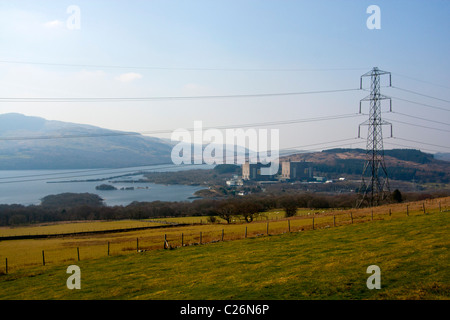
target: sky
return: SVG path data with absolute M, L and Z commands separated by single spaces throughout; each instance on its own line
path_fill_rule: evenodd
M 0 113 L 16 112 L 48 119 L 88 124 L 116 130 L 143 132 L 192 128 L 197 120 L 209 128 L 293 120 L 309 120 L 290 124 L 276 125 L 260 125 L 254 128 L 279 129 L 281 149 L 297 147 L 314 151 L 332 147 L 365 147 L 366 127 L 361 127 L 361 135 L 358 140 L 358 126 L 368 118 L 369 103 L 362 103 L 362 114 L 358 114 L 360 101 L 370 93 L 359 89 L 361 76 L 375 67 L 392 73 L 392 87 L 388 87 L 388 76 L 383 76 L 381 93 L 392 98 L 393 112 L 389 112 L 389 106 L 384 100 L 382 117 L 393 124 L 393 138 L 388 125 L 383 127 L 385 149 L 413 147 L 428 152 L 450 152 L 450 41 L 450 1 L 441 0 L 421 1 L 372 1 L 232 0 L 72 1 L 8 1 L 0 0 Z M 79 102 L 20 102 L 1 98 L 112 98 L 165 97 L 170 99 L 139 101 Z M 198 99 L 173 99 L 180 97 L 254 95 L 293 92 L 317 92 L 308 94 Z M 379 29 L 369 29 L 367 23 L 374 13 L 366 11 L 371 4 L 379 7 Z M 343 115 L 350 117 L 317 121 L 310 120 Z M 363 87 L 370 88 L 370 78 L 364 78 Z M 356 90 L 320 93 L 316 91 L 348 90 Z M 170 138 L 168 133 L 155 136 Z M 75 5 L 76 11 L 68 10 Z

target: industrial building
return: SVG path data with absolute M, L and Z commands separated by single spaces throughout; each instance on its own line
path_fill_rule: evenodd
M 266 164 L 259 163 L 251 163 L 247 162 L 243 164 L 242 165 L 242 179 L 244 180 L 265 181 L 271 180 L 275 180 L 276 176 L 274 175 L 262 175 L 261 172 L 261 168 L 268 168 L 272 165 L 270 163 Z
M 297 162 L 287 161 L 283 161 L 281 164 L 281 175 L 261 175 L 261 169 L 266 167 L 270 167 L 270 162 L 269 164 L 255 163 L 251 163 L 247 162 L 242 165 L 242 180 L 261 181 L 272 181 L 276 180 L 293 181 L 298 181 L 313 180 L 313 164 L 310 162 L 301 161 Z
M 281 180 L 308 180 L 313 178 L 313 170 L 312 163 L 304 161 L 296 162 L 289 161 L 281 162 Z

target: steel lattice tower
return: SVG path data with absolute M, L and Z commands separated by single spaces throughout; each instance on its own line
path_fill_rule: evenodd
M 360 101 L 360 107 L 359 111 L 361 114 L 361 105 L 363 101 L 370 101 L 370 106 L 369 119 L 359 126 L 358 131 L 358 137 L 360 137 L 360 126 L 363 125 L 368 125 L 368 130 L 366 150 L 366 157 L 362 175 L 361 185 L 359 191 L 363 196 L 358 202 L 357 207 L 367 204 L 371 207 L 379 204 L 390 195 L 390 190 L 388 176 L 384 160 L 384 154 L 382 128 L 383 125 L 391 125 L 391 137 L 392 135 L 392 124 L 381 119 L 381 100 L 390 99 L 390 109 L 392 112 L 392 102 L 390 98 L 380 94 L 380 79 L 382 75 L 389 75 L 389 86 L 391 86 L 391 76 L 390 72 L 382 71 L 375 67 L 371 70 L 360 77 L 360 89 L 362 89 L 363 78 L 370 76 L 371 80 L 370 95 Z

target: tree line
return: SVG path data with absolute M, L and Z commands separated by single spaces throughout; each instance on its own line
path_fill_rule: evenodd
M 168 217 L 205 216 L 212 222 L 219 217 L 230 223 L 238 216 L 247 222 L 251 222 L 257 214 L 273 209 L 281 209 L 285 211 L 286 216 L 295 216 L 297 208 L 323 209 L 332 208 L 339 208 L 346 209 L 354 207 L 357 201 L 358 195 L 353 193 L 339 195 L 311 193 L 294 193 L 282 195 L 250 195 L 243 197 L 235 197 L 223 199 L 200 199 L 190 202 L 169 202 L 163 201 L 141 202 L 134 202 L 126 206 L 107 206 L 103 205 L 102 199 L 96 195 L 90 194 L 71 194 L 70 193 L 45 197 L 40 205 L 31 205 L 27 206 L 15 204 L 9 205 L 0 205 L 0 226 L 13 226 L 46 222 L 92 220 L 150 219 Z M 406 201 L 412 201 L 449 195 L 448 191 L 431 194 L 413 193 L 403 195 L 397 190 L 391 200 L 397 202 Z

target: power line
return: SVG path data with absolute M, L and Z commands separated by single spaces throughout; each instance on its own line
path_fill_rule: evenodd
M 441 84 L 434 83 L 426 80 L 416 78 L 405 75 L 404 75 L 397 73 L 393 73 L 392 71 L 392 74 L 394 74 L 398 76 L 402 77 L 416 81 L 429 84 L 435 86 L 442 87 L 440 88 L 450 89 L 450 87 L 445 86 Z
M 385 144 L 387 144 L 399 147 L 410 148 L 417 148 L 412 146 L 407 145 L 394 143 L 389 141 L 385 141 Z M 442 152 L 442 151 L 431 149 L 420 147 L 420 150 L 424 150 L 426 151 L 438 153 L 438 152 Z
M 212 99 L 245 98 L 263 98 L 267 97 L 290 96 L 296 95 L 319 94 L 343 92 L 356 91 L 361 90 L 358 88 L 350 88 L 348 89 L 322 90 L 318 91 L 287 92 L 283 93 L 272 93 L 250 94 L 221 95 L 201 96 L 171 96 L 149 97 L 99 97 L 95 98 L 79 97 L 70 97 L 66 98 L 62 97 L 58 98 L 52 97 L 41 98 L 37 97 L 29 98 L 12 97 L 0 98 L 0 102 L 32 102 L 34 103 L 51 102 L 126 102 L 161 101 L 176 100 L 191 100 Z
M 182 168 L 200 166 L 206 164 L 188 164 L 176 165 L 172 163 L 166 162 L 167 163 L 151 164 L 147 166 L 127 167 L 123 167 L 119 169 L 92 169 L 80 171 L 73 171 L 56 173 L 32 175 L 25 175 L 0 178 L 2 180 L 10 180 L 14 179 L 25 178 L 25 180 L 0 181 L 0 184 L 28 182 L 35 181 L 58 180 L 62 179 L 77 178 L 110 174 L 125 176 L 125 175 L 141 173 L 144 174 L 150 171 L 165 169 L 172 169 L 178 167 L 184 167 Z M 285 156 L 296 153 L 286 153 L 289 152 L 298 152 L 302 151 L 306 153 L 318 150 L 324 150 L 346 146 L 366 142 L 359 138 L 350 138 L 348 139 L 344 139 L 312 144 L 280 149 L 278 154 L 281 156 Z M 335 145 L 320 149 L 296 150 L 292 150 L 295 148 L 303 148 L 341 142 L 345 142 L 348 141 L 354 141 L 349 143 Z M 394 139 L 444 148 L 450 149 L 449 147 L 400 138 L 386 138 L 389 139 Z M 138 170 L 136 168 L 144 168 L 150 166 L 158 166 L 160 165 L 165 165 L 162 167 L 158 167 L 150 169 Z M 77 173 L 81 173 L 88 172 L 89 174 L 66 176 L 66 174 Z M 394 145 L 409 147 L 409 146 L 400 145 L 390 142 L 385 142 Z M 95 171 L 107 171 L 100 173 L 91 173 Z M 436 150 L 421 148 L 422 149 L 437 152 Z M 52 176 L 49 178 L 41 178 L 46 176 Z M 356 142 L 353 140 L 361 140 Z M 231 156 L 234 158 L 237 156 Z
M 119 174 L 122 176 L 130 174 L 141 173 L 143 174 L 149 171 L 152 171 L 164 169 L 172 169 L 178 167 L 184 167 L 182 168 L 204 165 L 206 164 L 187 164 L 177 165 L 170 162 L 163 162 L 165 163 L 153 164 L 142 166 L 124 167 L 117 169 L 93 169 L 78 171 L 74 171 L 54 173 L 31 175 L 24 175 L 0 178 L 0 180 L 12 180 L 14 181 L 0 181 L 0 184 L 25 182 L 40 181 L 53 180 L 70 179 L 94 176 L 110 174 L 118 175 Z M 292 151 L 293 148 L 315 146 L 339 142 L 342 141 L 348 141 L 358 139 L 356 138 L 351 138 L 320 143 L 281 149 L 279 151 L 279 155 L 281 155 L 283 151 Z M 230 157 L 225 157 L 225 164 L 228 159 L 234 159 L 240 155 L 234 155 Z M 163 164 L 163 167 L 157 167 L 149 169 L 137 169 L 140 168 L 145 168 L 149 166 L 158 166 Z M 68 174 L 72 174 L 73 172 L 77 175 L 65 176 Z M 24 178 L 24 180 L 14 180 L 15 179 L 21 179 Z M 88 173 L 86 174 L 78 174 L 76 173 Z M 299 149 L 294 151 L 299 152 Z M 333 146 L 334 148 L 339 146 Z M 105 172 L 99 172 L 101 171 L 107 171 Z
M 425 107 L 432 108 L 444 111 L 450 112 L 450 109 L 449 109 L 442 107 L 431 105 L 423 103 L 413 101 L 401 98 L 395 97 L 391 95 L 390 96 L 390 97 L 398 100 L 407 102 L 419 105 Z
M 316 146 L 326 144 L 341 142 L 352 141 L 360 139 L 361 138 L 350 138 L 348 139 L 344 139 L 338 140 L 322 143 L 309 144 L 309 145 L 295 146 L 288 148 L 283 149 L 285 150 L 292 150 L 302 148 L 306 148 L 312 146 Z M 359 142 L 364 142 L 365 141 L 361 141 Z M 359 143 L 358 142 L 354 142 L 357 143 Z
M 111 65 L 89 64 L 56 63 L 44 62 L 20 61 L 4 60 L 0 60 L 0 63 L 11 64 L 43 65 L 46 66 L 72 67 L 91 68 L 123 69 L 132 69 L 153 70 L 196 71 L 272 71 L 280 71 L 284 72 L 301 71 L 343 71 L 364 70 L 367 68 L 352 68 L 348 67 L 336 68 L 222 68 L 188 67 L 172 67 L 150 66 L 131 66 Z
M 59 178 L 65 178 L 60 175 L 87 173 L 97 172 L 98 175 L 107 174 L 109 172 L 101 173 L 101 171 L 110 171 L 111 173 L 112 168 L 100 168 L 96 169 L 91 169 L 83 170 L 83 169 L 72 171 L 55 172 L 49 173 L 44 173 L 32 175 L 11 176 L 9 177 L 0 177 L 0 180 L 13 179 L 23 178 L 38 177 L 43 177 L 59 175 L 58 179 Z M 139 171 L 139 168 L 147 168 L 153 166 L 157 166 L 171 164 L 173 164 L 169 162 L 162 163 L 150 164 L 143 166 L 127 167 L 116 168 L 112 170 L 119 170 L 128 169 L 128 173 L 130 168 L 135 168 L 135 170 Z M 159 167 L 154 169 L 146 169 L 151 170 L 160 169 Z M 119 171 L 113 171 L 116 173 L 122 173 Z
M 441 121 L 432 120 L 421 117 L 414 116 L 398 112 L 394 111 L 389 112 L 391 113 L 398 114 L 404 116 L 420 120 L 431 122 L 444 125 L 450 126 L 450 123 L 440 122 Z
M 393 139 L 402 140 L 408 142 L 416 143 L 426 145 L 438 147 L 443 148 L 450 149 L 450 147 L 449 146 L 445 146 L 434 144 L 423 142 L 407 139 L 395 137 L 391 138 Z
M 355 141 L 357 142 L 353 142 L 342 144 L 327 146 L 324 148 L 320 148 L 310 149 L 300 150 L 303 152 L 300 152 L 306 154 L 308 153 L 321 151 L 333 149 L 356 144 L 364 143 L 366 141 Z M 299 154 L 299 152 L 295 153 L 287 153 L 287 152 L 282 155 L 283 156 L 285 156 Z
M 416 124 L 402 121 L 398 120 L 394 120 L 388 119 L 385 118 L 385 119 L 390 121 L 395 122 L 412 126 L 424 128 L 434 130 L 445 132 L 450 132 L 450 130 L 443 129 L 439 128 L 432 127 Z
M 122 136 L 130 136 L 143 135 L 160 134 L 171 133 L 175 131 L 175 129 L 168 129 L 160 130 L 136 132 L 113 132 L 102 134 L 69 135 L 59 136 L 51 136 L 5 137 L 0 137 L 0 141 L 8 141 L 41 140 L 58 139 L 81 138 L 95 138 L 99 137 Z M 362 114 L 354 113 L 352 114 L 345 114 L 312 118 L 288 120 L 253 123 L 237 125 L 233 125 L 213 127 L 208 127 L 202 128 L 203 130 L 214 129 L 226 129 L 250 127 L 270 126 L 279 125 L 286 125 L 300 123 L 314 122 L 332 120 L 351 118 L 360 117 Z M 186 131 L 194 131 L 196 128 L 190 128 Z
M 444 111 L 450 112 L 450 109 L 445 108 L 443 107 L 427 104 L 409 100 L 390 95 L 388 96 L 384 96 L 387 98 L 391 98 L 411 103 L 425 107 L 432 108 Z M 362 90 L 367 91 L 370 91 L 364 88 L 360 89 Z
M 28 179 L 24 180 L 6 181 L 0 181 L 0 184 L 11 183 L 25 182 L 40 181 L 53 180 L 68 179 L 79 178 L 83 177 L 96 176 L 100 175 L 100 173 L 96 173 L 94 174 L 76 175 L 72 176 L 54 177 L 46 178 Z M 102 173 L 102 175 L 105 174 L 118 174 L 122 173 L 121 177 L 122 176 L 129 174 L 137 173 L 140 171 L 132 170 L 134 171 L 127 170 L 129 171 L 121 172 L 114 171 Z M 168 167 L 164 167 L 158 168 L 156 169 L 163 169 L 172 168 L 175 166 L 172 162 Z M 102 179 L 100 177 L 98 181 L 108 179 L 106 178 Z M 7 178 L 10 179 L 14 179 L 11 177 Z M 26 176 L 21 176 L 26 178 L 28 177 Z M 184 165 L 179 165 L 182 166 Z M 77 181 L 72 181 L 75 182 Z
M 434 99 L 445 102 L 450 103 L 450 101 L 448 100 L 447 100 L 424 94 L 414 91 L 397 87 L 395 86 L 391 86 L 392 88 L 406 92 L 415 94 L 421 96 Z

